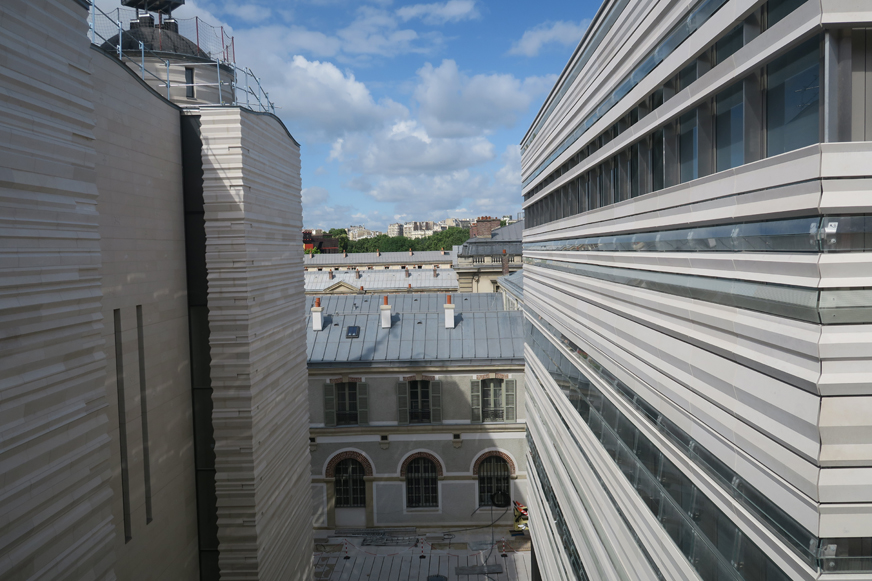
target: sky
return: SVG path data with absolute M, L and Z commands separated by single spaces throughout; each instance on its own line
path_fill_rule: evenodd
M 208 22 L 224 26 L 235 38 L 237 64 L 250 67 L 261 79 L 283 122 L 301 146 L 304 223 L 305 228 L 345 227 L 359 224 L 384 232 L 392 222 L 516 214 L 522 209 L 519 143 L 600 5 L 596 0 L 559 1 L 457 0 L 423 3 L 382 0 L 190 0 L 173 14 L 179 19 L 196 15 Z M 120 0 L 98 0 L 99 7 L 115 8 Z

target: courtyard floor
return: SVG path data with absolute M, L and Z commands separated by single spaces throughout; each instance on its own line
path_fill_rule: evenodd
M 511 537 L 504 528 L 495 530 L 495 546 L 491 546 L 491 529 L 456 533 L 449 543 L 435 535 L 418 531 L 415 546 L 364 546 L 361 537 L 336 537 L 327 531 L 317 531 L 315 547 L 315 580 L 323 581 L 427 581 L 430 576 L 441 575 L 451 581 L 531 581 L 531 558 L 529 537 Z M 464 574 L 463 569 L 457 571 L 458 567 L 477 567 L 488 565 L 491 572 L 497 567 L 503 571 L 484 574 Z

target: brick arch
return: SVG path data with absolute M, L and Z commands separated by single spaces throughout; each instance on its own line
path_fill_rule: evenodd
M 499 457 L 506 461 L 511 475 L 516 475 L 516 470 L 514 462 L 508 454 L 500 451 L 488 451 L 480 455 L 475 461 L 473 468 L 473 475 L 477 476 L 478 474 L 480 464 L 487 458 L 495 456 Z
M 437 476 L 439 477 L 443 476 L 443 471 L 442 464 L 439 458 L 430 453 L 421 451 L 414 453 L 405 458 L 401 466 L 400 475 L 401 477 L 405 477 L 408 464 L 414 460 L 420 458 L 426 458 L 432 461 L 436 467 Z
M 373 468 L 370 462 L 362 453 L 355 451 L 346 451 L 336 454 L 328 463 L 325 472 L 325 478 L 334 478 L 336 466 L 342 461 L 348 459 L 354 459 L 361 463 L 364 469 L 364 476 L 373 476 Z

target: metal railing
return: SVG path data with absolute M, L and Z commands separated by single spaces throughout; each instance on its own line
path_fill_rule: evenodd
M 129 22 L 139 15 L 134 10 L 118 8 L 110 13 L 105 12 L 92 1 L 89 20 L 90 42 L 103 48 L 109 43 L 120 61 L 132 63 L 144 81 L 152 80 L 160 87 L 166 89 L 166 99 L 171 100 L 171 88 L 206 87 L 216 87 L 218 97 L 217 106 L 236 105 L 257 111 L 275 114 L 276 107 L 263 87 L 261 80 L 250 68 L 237 66 L 235 62 L 235 42 L 233 37 L 226 34 L 222 27 L 216 27 L 205 23 L 197 17 L 176 22 L 180 25 L 178 34 L 185 37 L 182 24 L 189 21 L 193 23 L 190 28 L 196 39 L 188 39 L 197 44 L 197 49 L 209 57 L 212 62 L 196 62 L 189 60 L 174 62 L 165 57 L 167 51 L 156 52 L 146 47 L 142 41 L 137 40 L 139 54 L 134 57 L 124 47 L 124 35 L 130 33 Z M 171 67 L 181 68 L 198 67 L 215 67 L 216 82 L 198 82 L 192 83 L 172 82 Z M 164 76 L 159 76 L 146 66 L 146 57 L 163 63 Z M 222 80 L 222 67 L 225 71 L 225 76 L 232 76 L 230 81 Z M 128 24 L 126 28 L 123 20 L 126 15 Z M 190 55 L 178 55 L 183 59 Z

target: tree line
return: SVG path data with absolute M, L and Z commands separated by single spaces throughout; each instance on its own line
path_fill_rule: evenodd
M 412 240 L 404 236 L 393 237 L 384 235 L 353 241 L 349 240 L 345 229 L 330 229 L 327 234 L 339 241 L 339 249 L 349 253 L 384 252 L 397 252 L 408 251 L 411 247 L 412 251 L 437 251 L 442 249 L 451 250 L 454 245 L 462 245 L 469 237 L 469 231 L 462 228 L 452 227 L 443 231 L 435 233 L 429 237 Z

